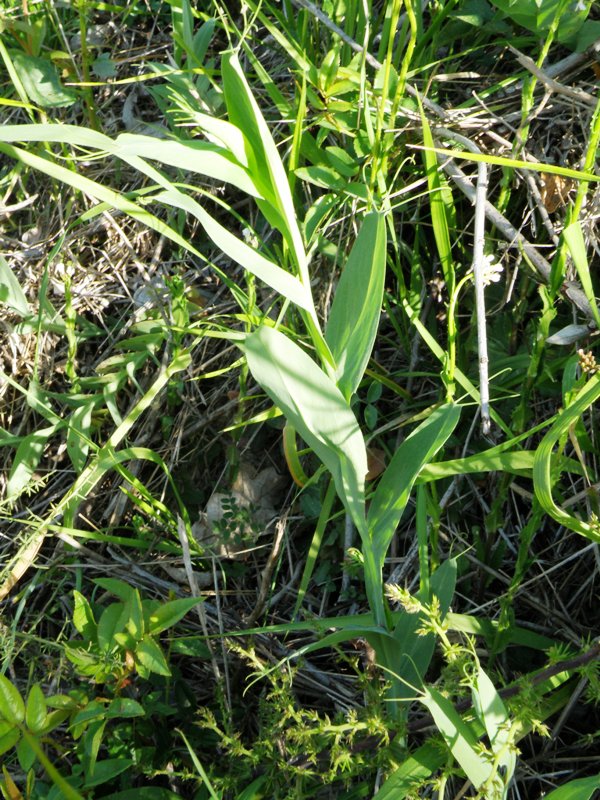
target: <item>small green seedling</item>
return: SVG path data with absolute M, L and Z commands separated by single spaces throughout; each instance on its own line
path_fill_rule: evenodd
M 83 639 L 71 641 L 65 648 L 66 655 L 81 675 L 89 678 L 96 683 L 111 683 L 117 693 L 128 681 L 130 676 L 135 673 L 146 679 L 152 673 L 165 676 L 171 675 L 165 655 L 158 641 L 158 635 L 175 624 L 192 608 L 200 602 L 200 598 L 186 598 L 174 600 L 163 604 L 153 600 L 142 600 L 138 590 L 117 579 L 106 578 L 95 580 L 97 585 L 118 597 L 120 602 L 112 603 L 103 609 L 97 621 L 88 599 L 78 592 L 74 592 L 75 603 L 72 622 Z

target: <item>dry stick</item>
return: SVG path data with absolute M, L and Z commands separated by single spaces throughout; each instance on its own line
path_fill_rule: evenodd
M 199 598 L 201 597 L 195 573 L 192 566 L 190 549 L 185 525 L 182 519 L 178 517 L 177 522 L 177 530 L 182 549 L 182 557 L 191 593 L 193 597 Z M 196 606 L 196 610 L 211 657 L 211 664 L 214 677 L 219 682 L 221 678 L 219 667 L 212 648 L 208 626 L 208 622 L 204 605 L 204 600 Z M 227 669 L 225 675 L 226 690 L 229 701 L 229 707 L 231 707 L 231 697 Z
M 286 512 L 284 516 L 276 522 L 276 526 L 275 539 L 262 576 L 260 589 L 257 601 L 253 610 L 245 622 L 248 627 L 252 627 L 262 613 L 265 607 L 272 575 L 280 555 L 287 524 L 288 512 Z
M 569 97 L 592 107 L 596 106 L 596 98 L 584 91 L 579 89 L 574 89 L 563 84 L 550 77 L 547 70 L 543 70 L 529 57 L 525 55 L 509 44 L 508 46 L 510 50 L 516 57 L 519 63 L 543 83 L 549 91 Z
M 475 290 L 480 390 L 480 401 L 482 432 L 485 436 L 490 433 L 489 388 L 487 337 L 484 286 L 484 251 L 486 210 L 488 179 L 487 174 L 487 164 L 481 160 L 478 164 L 477 186 L 474 199 L 475 209 L 473 254 L 473 269 Z M 466 137 L 444 128 L 435 129 L 440 134 L 456 141 L 475 154 L 482 155 L 481 149 Z

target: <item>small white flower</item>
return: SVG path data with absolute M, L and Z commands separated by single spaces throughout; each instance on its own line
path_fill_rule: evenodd
M 585 12 L 587 9 L 587 5 L 585 0 L 578 0 L 575 5 L 574 11 L 577 12 Z
M 249 227 L 245 227 L 242 231 L 242 236 L 246 244 L 247 244 L 257 250 L 259 243 L 258 238 L 255 234 Z
M 485 287 L 491 283 L 497 283 L 500 281 L 503 268 L 501 264 L 494 261 L 494 257 L 491 255 L 484 255 L 482 264 L 483 280 Z
M 481 266 L 482 277 L 484 286 L 488 286 L 492 283 L 497 283 L 500 281 L 503 270 L 502 265 L 494 260 L 494 255 L 483 255 Z M 469 273 L 473 273 L 472 267 Z

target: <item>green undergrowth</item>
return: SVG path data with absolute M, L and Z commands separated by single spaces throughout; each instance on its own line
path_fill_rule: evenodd
M 0 701 L 1 792 L 7 800 L 227 798 L 590 798 L 600 786 L 597 769 L 599 679 L 596 602 L 599 524 L 596 335 L 600 324 L 594 271 L 600 117 L 596 73 L 585 51 L 600 37 L 598 9 L 586 0 L 387 2 L 340 0 L 191 4 L 184 0 L 121 4 L 9 4 L 0 12 L 2 245 L 0 283 L 3 323 L 0 423 L 3 542 Z M 574 87 L 543 73 L 571 53 Z

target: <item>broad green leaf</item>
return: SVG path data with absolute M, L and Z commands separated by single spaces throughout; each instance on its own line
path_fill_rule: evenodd
M 268 127 L 253 96 L 236 53 L 228 53 L 223 58 L 221 64 L 224 94 L 230 121 L 243 133 L 249 145 L 248 160 L 250 173 L 260 182 L 257 187 L 267 189 L 263 193 L 266 200 L 273 198 L 275 206 L 284 223 L 284 228 L 280 231 L 286 239 L 294 254 L 303 284 L 308 285 L 307 261 L 286 172 Z
M 126 770 L 132 765 L 133 761 L 127 758 L 115 758 L 111 759 L 106 759 L 95 763 L 93 774 L 86 777 L 84 784 L 85 788 L 92 788 L 98 786 L 111 780 Z
M 414 686 L 421 687 L 435 651 L 436 637 L 432 634 L 421 636 L 417 632 L 424 622 L 423 614 L 409 614 L 404 610 L 400 610 L 398 617 L 394 616 L 395 626 L 393 632 L 393 641 L 376 639 L 377 634 L 372 638 L 367 638 L 376 651 L 378 663 L 388 669 L 391 686 L 387 696 L 391 703 L 390 710 L 397 718 L 406 717 L 408 710 L 406 703 L 401 702 L 414 697 Z M 454 595 L 457 572 L 457 563 L 455 559 L 448 559 L 431 575 L 430 592 L 438 598 L 443 620 L 449 610 Z M 419 597 L 423 602 L 431 602 L 432 597 Z
M 563 236 L 573 260 L 583 290 L 590 305 L 597 325 L 600 329 L 600 313 L 597 306 L 594 290 L 590 273 L 584 237 L 580 222 L 578 219 L 563 229 Z
M 26 773 L 32 768 L 36 760 L 36 753 L 32 747 L 30 741 L 27 737 L 22 737 L 16 746 L 16 751 L 19 764 L 22 770 Z
M 141 704 L 131 698 L 119 697 L 112 700 L 107 708 L 105 713 L 106 719 L 117 718 L 131 718 L 145 716 L 145 711 Z
M 0 716 L 7 722 L 15 724 L 23 723 L 25 715 L 25 705 L 19 692 L 15 686 L 4 675 L 0 675 Z
M 48 713 L 46 717 L 46 722 L 42 733 L 47 734 L 51 733 L 56 728 L 62 724 L 70 715 L 70 711 L 66 709 L 57 709 Z
M 367 470 L 367 455 L 364 441 L 355 417 L 336 385 L 305 352 L 283 334 L 272 328 L 263 326 L 246 338 L 243 348 L 251 371 L 255 379 L 332 474 L 339 495 L 358 528 L 364 535 L 364 483 Z
M 600 529 L 597 522 L 586 522 L 570 514 L 555 504 L 552 494 L 553 481 L 552 470 L 552 454 L 555 446 L 572 425 L 578 421 L 586 410 L 600 397 L 600 375 L 596 374 L 591 377 L 572 403 L 558 414 L 556 419 L 538 446 L 535 456 L 533 467 L 533 481 L 535 494 L 543 510 L 557 522 L 595 542 L 600 541 Z
M 131 585 L 119 579 L 109 578 L 99 578 L 94 580 L 94 583 L 117 597 L 125 603 L 130 600 L 135 590 Z
M 141 598 L 138 590 L 136 588 L 132 593 L 130 599 L 125 605 L 125 609 L 128 619 L 127 618 L 126 628 L 130 635 L 137 641 L 143 637 L 145 628 L 143 615 Z
M 90 702 L 73 717 L 71 721 L 71 726 L 77 726 L 82 723 L 86 723 L 88 724 L 94 721 L 104 719 L 106 712 L 106 708 L 105 704 L 96 700 Z
M 385 781 L 375 796 L 375 800 L 403 800 L 407 795 L 414 796 L 414 787 L 425 781 L 446 763 L 447 756 L 439 744 L 428 741 L 410 755 Z
M 117 76 L 117 65 L 115 61 L 111 59 L 109 53 L 102 53 L 92 62 L 91 67 L 92 71 L 96 77 L 102 81 L 104 81 L 109 78 L 113 78 Z
M 202 638 L 197 636 L 185 636 L 176 638 L 170 642 L 170 652 L 199 659 L 211 659 L 211 652 L 205 641 L 202 641 Z
M 85 768 L 86 778 L 90 778 L 95 775 L 95 768 L 103 739 L 107 721 L 103 715 L 89 724 L 83 735 L 83 745 L 86 755 L 86 761 Z
M 25 295 L 13 271 L 3 256 L 0 255 L 0 302 L 8 306 L 15 312 L 24 318 L 32 313 Z
M 336 382 L 341 392 L 348 401 L 357 389 L 368 363 L 376 336 L 381 311 L 386 265 L 386 231 L 384 217 L 376 212 L 366 216 L 343 270 L 336 290 L 327 325 L 325 337 L 336 363 Z
M 260 193 L 248 171 L 222 148 L 209 142 L 195 141 L 158 140 L 154 137 L 128 133 L 117 136 L 113 153 L 126 160 L 131 155 L 160 162 L 190 172 L 201 174 L 218 181 L 231 184 L 241 191 L 253 197 L 260 197 Z
M 504 784 L 502 796 L 505 797 L 516 766 L 516 753 L 510 735 L 510 719 L 506 709 L 492 682 L 480 666 L 472 690 L 472 695 L 475 709 L 486 730 L 495 757 L 500 768 L 498 778 Z
M 545 35 L 553 22 L 558 11 L 563 4 L 563 0 L 519 0 L 515 2 L 508 0 L 491 0 L 492 4 L 501 10 L 511 19 L 519 25 L 541 37 Z M 591 4 L 586 2 L 582 4 L 573 2 L 563 9 L 557 31 L 557 40 L 569 44 L 583 24 L 589 12 Z
M 96 399 L 91 399 L 75 409 L 69 418 L 67 433 L 67 451 L 75 470 L 79 474 L 84 469 L 88 456 L 89 451 L 92 419 L 93 412 L 97 404 Z
M 600 787 L 600 774 L 597 775 L 578 779 L 569 782 L 546 795 L 545 800 L 589 800 L 592 796 Z
M 110 650 L 115 646 L 114 633 L 123 631 L 126 621 L 123 614 L 125 607 L 123 603 L 115 603 L 108 606 L 102 613 L 98 621 L 97 636 L 98 645 L 100 649 L 105 651 Z
M 421 470 L 438 452 L 452 433 L 459 419 L 461 410 L 459 406 L 452 404 L 447 404 L 437 409 L 417 428 L 410 434 L 400 446 L 383 474 L 372 499 L 368 515 L 368 530 L 378 562 L 382 564 L 389 545 L 408 502 L 412 488 Z
M 171 673 L 163 652 L 157 642 L 147 634 L 137 645 L 135 653 L 135 657 L 148 671 L 169 677 Z
M 19 740 L 21 735 L 20 730 L 16 727 L 10 727 L 6 730 L 2 730 L 2 723 L 0 723 L 0 756 L 15 746 Z
M 491 767 L 488 761 L 478 751 L 479 744 L 476 736 L 454 707 L 451 701 L 434 688 L 426 687 L 423 694 L 419 699 L 427 708 L 430 712 L 438 729 L 444 738 L 448 747 L 469 779 L 478 790 L 491 776 Z
M 74 599 L 73 624 L 77 631 L 88 641 L 93 641 L 96 639 L 97 631 L 96 623 L 91 606 L 85 597 L 76 590 L 73 591 Z
M 29 729 L 34 733 L 40 733 L 45 727 L 47 712 L 47 708 L 44 695 L 40 686 L 37 683 L 32 686 L 26 701 L 25 716 L 25 721 Z
M 67 89 L 62 85 L 56 68 L 50 59 L 38 57 L 21 53 L 16 53 L 13 58 L 14 67 L 18 74 L 22 85 L 32 103 L 43 108 L 58 108 L 72 105 L 77 99 L 76 93 L 71 89 Z
M 189 612 L 193 608 L 202 602 L 202 598 L 182 598 L 165 603 L 151 613 L 148 620 L 147 626 L 149 634 L 155 635 L 173 626 Z
M 17 498 L 22 491 L 28 486 L 37 467 L 43 455 L 44 450 L 49 438 L 55 433 L 57 426 L 51 426 L 34 432 L 24 437 L 20 443 L 14 456 L 6 489 L 6 499 L 11 500 Z

